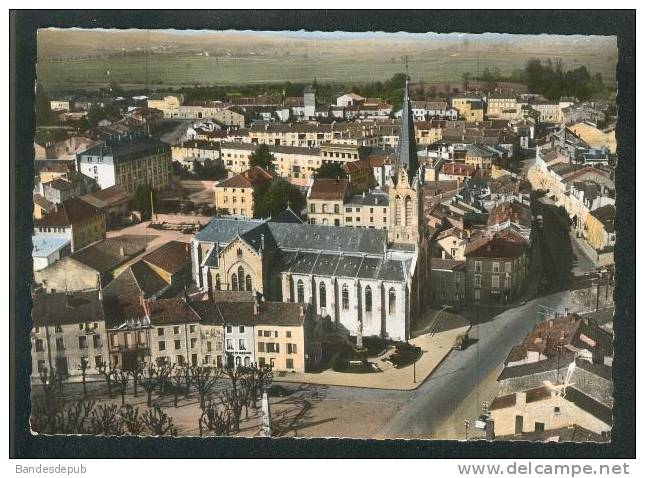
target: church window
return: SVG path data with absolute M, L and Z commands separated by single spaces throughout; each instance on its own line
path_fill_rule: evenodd
M 342 309 L 344 310 L 348 310 L 349 308 L 349 292 L 348 288 L 346 284 L 344 284 L 342 288 Z
M 241 291 L 245 290 L 244 287 L 244 279 L 245 275 L 244 270 L 242 266 L 241 265 L 238 269 L 239 289 Z
M 221 290 L 221 279 L 220 274 L 216 274 L 215 285 L 216 290 Z
M 395 314 L 396 312 L 396 294 L 394 288 L 390 288 L 389 291 L 389 306 L 388 311 L 389 309 L 389 314 Z
M 319 288 L 319 299 L 320 307 L 322 308 L 326 308 L 326 287 L 324 282 L 321 282 Z
M 371 287 L 367 286 L 365 290 L 365 311 L 367 312 L 371 312 L 372 310 L 372 294 Z
M 231 279 L 231 285 L 232 290 L 236 291 L 238 290 L 238 286 L 237 275 L 234 273 L 233 272 Z
M 304 300 L 304 285 L 302 280 L 298 280 L 297 285 L 297 301 L 303 304 Z
M 397 195 L 395 202 L 395 225 L 401 225 L 402 203 L 401 198 Z
M 240 248 L 238 248 L 237 251 L 237 257 L 240 258 L 242 257 L 243 253 L 242 249 Z
M 247 291 L 251 291 L 253 290 L 252 285 L 252 280 L 250 275 L 247 275 L 246 278 L 246 289 Z
M 405 225 L 408 226 L 412 225 L 412 200 L 410 196 L 407 196 L 405 200 Z

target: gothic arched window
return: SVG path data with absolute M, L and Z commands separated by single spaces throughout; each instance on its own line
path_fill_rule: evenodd
M 349 292 L 347 284 L 343 284 L 342 289 L 342 309 L 344 310 L 348 310 L 349 308 Z
M 217 290 L 221 290 L 221 279 L 220 274 L 216 274 L 215 283 L 215 289 Z
M 372 287 L 368 286 L 365 289 L 365 311 L 367 312 L 371 312 L 372 310 L 372 293 L 371 288 Z
M 231 286 L 232 290 L 237 291 L 238 289 L 238 283 L 237 276 L 234 272 L 231 277 Z
M 401 220 L 402 208 L 401 199 L 398 195 L 395 200 L 395 225 L 401 225 Z
M 297 285 L 297 302 L 302 303 L 304 302 L 304 285 L 302 280 L 298 280 Z
M 391 288 L 390 287 L 388 296 L 389 298 L 389 309 L 388 307 L 389 314 L 395 314 L 396 312 L 396 293 L 394 289 L 395 288 Z
M 409 227 L 412 223 L 412 215 L 413 211 L 412 204 L 412 200 L 410 196 L 407 196 L 405 200 L 405 225 Z
M 253 290 L 252 285 L 252 280 L 250 275 L 247 275 L 246 278 L 246 289 L 247 291 L 251 291 Z
M 324 282 L 321 282 L 319 288 L 319 303 L 321 308 L 326 308 L 326 287 Z
M 242 266 L 238 267 L 238 275 L 237 273 L 239 280 L 239 290 L 242 291 L 244 290 L 244 279 L 245 275 L 244 270 Z

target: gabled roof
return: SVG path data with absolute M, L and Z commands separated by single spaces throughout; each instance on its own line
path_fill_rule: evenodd
M 303 224 L 305 221 L 288 206 L 283 210 L 276 215 L 270 218 L 268 222 L 290 223 L 297 224 Z
M 35 221 L 35 227 L 68 227 L 91 218 L 102 214 L 97 208 L 78 198 L 72 198 L 62 202 L 60 205 L 55 206 L 54 210 L 49 213 L 41 219 Z
M 478 241 L 473 241 L 468 244 L 464 255 L 469 257 L 484 258 L 514 258 L 520 256 L 526 251 L 527 247 L 526 243 L 505 239 L 496 235 L 492 237 L 486 237 Z
M 130 196 L 118 186 L 114 185 L 105 189 L 101 190 L 81 196 L 80 199 L 99 209 L 118 205 L 129 202 Z
M 83 264 L 101 273 L 106 273 L 111 271 L 121 264 L 131 259 L 145 250 L 146 244 L 145 239 L 141 239 L 137 236 L 123 236 L 121 237 L 109 238 L 90 245 L 73 253 L 70 258 Z
M 196 323 L 200 322 L 200 317 L 184 298 L 171 298 L 169 299 L 161 299 L 150 301 L 146 301 L 146 304 L 150 321 L 153 326 L 172 324 L 191 323 Z
M 347 179 L 336 179 L 318 178 L 314 180 L 314 181 L 310 189 L 308 199 L 324 200 L 343 200 L 347 193 L 349 182 Z
M 189 243 L 177 241 L 170 241 L 143 257 L 142 260 L 167 272 L 171 275 L 181 271 L 189 265 L 191 260 L 190 247 Z
M 266 170 L 263 167 L 255 166 L 250 169 L 224 180 L 215 186 L 217 188 L 222 188 L 226 187 L 233 188 L 253 188 L 261 184 L 272 180 L 275 178 L 275 174 Z
M 72 324 L 88 322 L 92 322 L 104 320 L 104 314 L 97 289 L 90 291 L 67 293 L 57 293 L 37 294 L 33 297 L 32 318 L 34 325 L 39 326 L 46 326 Z

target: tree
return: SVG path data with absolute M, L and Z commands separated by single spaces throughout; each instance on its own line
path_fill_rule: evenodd
M 264 218 L 276 215 L 288 206 L 297 213 L 301 211 L 305 204 L 305 199 L 303 195 L 297 187 L 285 181 L 277 181 L 277 182 L 258 188 L 254 192 L 254 217 L 259 218 Z
M 172 377 L 173 381 L 174 405 L 176 409 L 178 406 L 178 400 L 179 392 L 182 386 L 182 385 L 186 383 L 186 371 L 183 369 L 186 367 L 176 367 L 174 373 Z
M 145 428 L 145 423 L 142 414 L 141 415 L 138 407 L 134 407 L 129 404 L 122 408 L 119 413 L 120 418 L 128 434 L 137 436 L 141 434 Z
M 122 423 L 119 418 L 118 409 L 117 405 L 113 404 L 106 404 L 104 405 L 99 405 L 92 411 L 91 420 L 93 434 L 100 435 L 122 435 Z
M 242 385 L 247 391 L 251 402 L 254 408 L 257 408 L 257 402 L 263 390 L 267 388 L 273 379 L 272 366 L 265 364 L 259 364 L 255 363 L 244 369 L 244 374 L 241 379 Z
M 258 166 L 263 168 L 267 170 L 274 170 L 275 166 L 273 162 L 275 160 L 274 156 L 270 152 L 268 146 L 265 144 L 259 144 L 256 148 L 251 154 L 249 164 L 252 167 Z
M 157 370 L 153 363 L 149 363 L 144 369 L 142 373 L 141 380 L 142 385 L 147 394 L 147 406 L 150 407 L 152 406 L 152 394 L 155 389 L 157 385 Z
M 320 179 L 324 178 L 329 179 L 346 179 L 347 176 L 340 163 L 334 162 L 330 163 L 325 163 L 320 166 L 316 171 L 314 175 L 316 179 Z
M 119 387 L 119 389 L 121 396 L 121 407 L 125 406 L 125 396 L 130 377 L 130 373 L 121 369 L 114 371 L 114 375 L 116 383 Z
M 159 378 L 158 383 L 159 381 L 159 390 L 160 394 L 165 394 L 167 387 L 168 382 L 169 384 L 169 379 L 176 365 L 169 362 L 166 362 L 160 365 L 157 370 L 157 374 Z
M 202 162 L 198 161 L 193 161 L 193 172 L 198 179 L 205 180 L 217 180 L 226 177 L 228 173 L 221 161 L 214 161 L 210 159 L 206 159 Z
M 108 364 L 104 360 L 99 364 L 98 369 L 99 373 L 103 375 L 108 389 L 108 397 L 112 399 L 112 383 L 113 371 L 109 369 Z
M 238 388 L 236 389 L 225 389 L 220 398 L 221 404 L 230 412 L 235 431 L 240 432 L 240 424 L 242 411 L 248 399 L 244 390 Z
M 149 184 L 137 185 L 131 201 L 133 209 L 141 212 L 143 220 L 151 217 L 152 205 L 156 199 L 156 192 Z
M 228 408 L 219 406 L 210 400 L 203 410 L 198 422 L 200 432 L 200 436 L 203 436 L 205 430 L 214 432 L 214 436 L 227 436 L 230 432 L 232 421 L 232 417 Z
M 206 404 L 205 398 L 221 376 L 221 369 L 209 367 L 193 366 L 190 373 L 192 380 L 196 387 L 199 395 L 200 403 L 200 408 L 204 411 Z
M 82 357 L 80 362 L 79 369 L 81 372 L 82 380 L 83 394 L 84 398 L 87 398 L 86 379 L 87 371 L 89 367 L 89 363 L 86 357 Z
M 35 94 L 35 103 L 36 125 L 38 126 L 51 124 L 54 116 L 51 109 L 50 101 L 41 83 L 37 83 Z
M 162 411 L 158 404 L 155 407 L 144 413 L 142 417 L 144 423 L 148 429 L 153 435 L 158 436 L 170 435 L 175 436 L 176 434 L 176 430 L 173 424 L 173 420 L 166 413 Z
M 142 376 L 145 365 L 143 362 L 139 361 L 137 364 L 130 372 L 133 378 L 133 393 L 135 398 L 138 397 L 138 387 L 140 380 Z

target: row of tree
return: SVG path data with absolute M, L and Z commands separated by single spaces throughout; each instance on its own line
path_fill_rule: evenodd
M 141 363 L 132 370 L 112 369 L 104 362 L 98 367 L 105 380 L 109 399 L 113 398 L 115 388 L 121 396 L 121 406 L 114 404 L 99 404 L 88 396 L 86 381 L 88 367 L 87 360 L 82 360 L 80 368 L 82 376 L 83 398 L 79 400 L 67 401 L 63 394 L 65 378 L 55 370 L 41 370 L 42 394 L 32 397 L 31 425 L 35 432 L 47 434 L 65 434 L 144 435 L 176 435 L 177 431 L 172 419 L 157 403 L 153 406 L 152 397 L 155 390 L 160 395 L 174 395 L 174 408 L 178 407 L 180 394 L 187 398 L 193 388 L 198 393 L 201 414 L 197 417 L 200 434 L 228 435 L 240 431 L 242 412 L 248 420 L 249 407 L 257 410 L 262 391 L 268 388 L 273 378 L 271 366 L 254 364 L 246 367 L 230 367 L 223 368 L 195 366 L 182 366 L 166 363 L 160 365 Z M 126 397 L 130 382 L 133 396 L 138 398 L 139 386 L 147 393 L 147 410 L 142 412 L 139 407 L 126 403 Z M 212 390 L 221 379 L 229 379 L 226 387 L 213 397 Z

